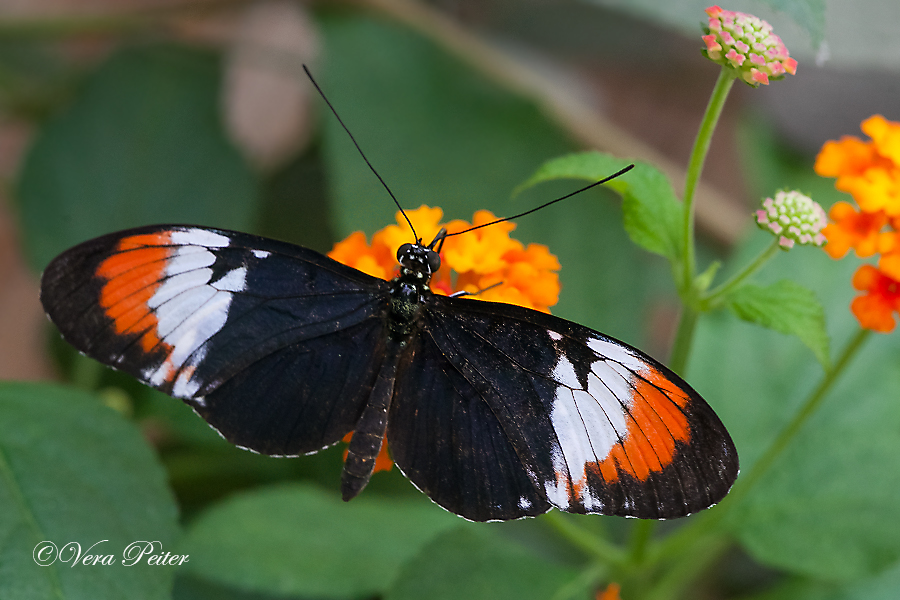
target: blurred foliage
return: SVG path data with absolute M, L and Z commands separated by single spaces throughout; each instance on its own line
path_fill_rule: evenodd
M 216 109 L 221 82 L 215 57 L 185 48 L 149 46 L 122 50 L 102 65 L 84 85 L 72 106 L 44 126 L 23 166 L 18 190 L 26 249 L 34 267 L 39 270 L 65 248 L 107 232 L 152 223 L 194 223 L 233 229 L 252 229 L 258 195 L 256 178 L 225 138 Z

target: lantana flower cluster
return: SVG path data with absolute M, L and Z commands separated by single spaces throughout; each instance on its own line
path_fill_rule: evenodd
M 876 265 L 867 264 L 860 267 L 852 279 L 853 287 L 865 293 L 852 301 L 851 310 L 864 328 L 881 332 L 891 332 L 895 326 L 895 313 L 900 312 L 900 123 L 892 122 L 877 114 L 862 122 L 861 129 L 869 137 L 868 141 L 846 135 L 839 140 L 826 142 L 816 159 L 815 170 L 820 176 L 836 178 L 835 188 L 853 195 L 856 205 L 843 201 L 835 203 L 829 211 L 831 223 L 822 231 L 829 243 L 823 248 L 834 259 L 842 258 L 851 248 L 861 258 L 878 256 Z
M 558 301 L 560 286 L 557 272 L 560 268 L 559 260 L 542 244 L 525 245 L 509 236 L 516 224 L 503 222 L 457 236 L 446 238 L 440 253 L 442 267 L 431 279 L 431 289 L 435 294 L 447 295 L 459 291 L 470 292 L 469 298 L 514 304 L 546 312 Z M 399 211 L 395 217 L 398 224 L 387 226 L 374 234 L 370 244 L 363 232 L 355 232 L 334 246 L 328 257 L 373 276 L 388 280 L 398 275 L 397 251 L 402 244 L 411 242 L 411 231 Z M 496 217 L 486 209 L 474 213 L 472 224 L 462 220 L 454 220 L 442 225 L 443 210 L 424 206 L 406 213 L 417 233 L 426 243 L 430 242 L 443 226 L 451 234 L 494 221 Z M 374 471 L 391 470 L 393 463 L 389 456 L 385 439 L 376 460 Z M 352 433 L 343 439 L 349 443 Z
M 515 223 L 503 222 L 457 236 L 446 238 L 441 251 L 441 269 L 432 277 L 431 288 L 434 293 L 446 295 L 459 291 L 475 294 L 470 298 L 514 304 L 546 312 L 558 301 L 560 286 L 557 272 L 561 265 L 543 244 L 530 244 L 526 246 L 508 235 L 515 227 Z M 397 224 L 388 226 L 374 234 L 370 244 L 362 232 L 356 232 L 337 244 L 328 255 L 332 258 L 374 276 L 386 279 L 396 277 L 398 270 L 396 252 L 402 244 L 410 242 L 411 232 L 400 212 L 396 214 Z M 424 243 L 430 242 L 442 226 L 451 234 L 496 220 L 491 211 L 481 210 L 475 212 L 472 223 L 457 219 L 442 225 L 443 209 L 424 206 L 406 213 Z
M 790 57 L 787 49 L 779 36 L 772 32 L 772 26 L 765 21 L 749 14 L 724 10 L 718 6 L 711 6 L 705 10 L 709 18 L 702 37 L 706 47 L 703 52 L 710 59 L 719 64 L 737 70 L 740 78 L 751 86 L 756 87 L 760 84 L 768 85 L 770 80 L 782 79 L 787 74 L 796 74 L 797 61 Z
M 773 198 L 765 198 L 762 204 L 763 208 L 756 212 L 756 220 L 759 227 L 767 230 L 779 237 L 779 245 L 786 250 L 791 248 L 796 244 L 822 246 L 827 240 L 822 232 L 827 223 L 826 213 L 820 205 L 807 196 L 797 191 L 782 191 L 777 192 Z

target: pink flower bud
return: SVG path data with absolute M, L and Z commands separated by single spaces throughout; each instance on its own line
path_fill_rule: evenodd
M 768 85 L 770 80 L 782 79 L 786 74 L 796 74 L 797 61 L 790 56 L 780 37 L 772 32 L 772 27 L 767 22 L 749 14 L 724 10 L 718 6 L 711 6 L 705 11 L 709 18 L 708 26 L 702 38 L 706 46 L 704 53 L 709 59 L 726 67 L 735 69 L 739 71 L 738 77 L 755 88 L 761 84 Z
M 779 237 L 779 245 L 786 250 L 792 248 L 795 244 L 821 246 L 826 242 L 825 237 L 821 232 L 827 223 L 826 214 L 820 205 L 798 191 L 778 191 L 773 198 L 766 198 L 762 204 L 763 208 L 755 212 L 757 225 L 762 229 L 766 230 Z

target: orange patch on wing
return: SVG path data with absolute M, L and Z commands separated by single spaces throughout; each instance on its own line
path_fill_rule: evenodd
M 634 382 L 635 389 L 632 395 L 632 403 L 630 407 L 631 419 L 628 424 L 625 439 L 615 445 L 603 461 L 585 464 L 585 469 L 607 481 L 617 481 L 619 471 L 627 473 L 641 481 L 647 480 L 651 472 L 660 472 L 673 461 L 676 450 L 676 441 L 688 442 L 690 438 L 690 428 L 686 415 L 678 408 L 683 408 L 689 400 L 689 395 L 658 371 L 649 367 Z
M 165 267 L 164 255 L 159 261 L 139 266 L 109 280 L 102 289 L 100 301 L 101 305 L 108 309 L 114 309 L 119 302 L 127 301 L 135 294 L 141 295 L 146 301 L 150 298 L 157 287 Z M 97 273 L 102 275 L 99 269 Z
M 169 251 L 168 244 L 170 237 L 168 231 L 154 234 L 137 235 L 121 239 L 116 248 L 116 252 L 101 262 L 95 274 L 107 280 L 101 289 L 99 302 L 113 322 L 117 334 L 134 333 L 143 333 L 140 342 L 144 351 L 149 351 L 160 343 L 156 330 L 157 321 L 154 313 L 146 305 L 156 291 L 164 274 Z
M 132 236 L 121 239 L 118 248 L 119 251 L 130 250 L 145 247 L 169 246 L 170 242 L 170 232 L 166 231 L 162 231 L 151 234 L 145 234 Z
M 119 247 L 116 253 L 110 256 L 101 263 L 96 274 L 106 279 L 111 280 L 126 274 L 135 269 L 144 265 L 151 265 L 158 262 L 164 262 L 170 251 L 167 247 L 154 247 L 122 251 Z

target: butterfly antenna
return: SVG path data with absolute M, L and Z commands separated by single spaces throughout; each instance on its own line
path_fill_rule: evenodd
M 352 134 L 349 129 L 339 115 L 336 110 L 310 72 L 305 63 L 302 67 L 308 77 L 337 120 L 348 135 L 365 162 L 391 197 L 410 227 L 416 240 L 419 239 L 411 222 L 397 199 L 389 187 L 380 175 L 375 169 Z
M 458 235 L 499 223 L 516 219 L 527 215 L 547 207 L 553 204 L 581 193 L 587 190 L 607 182 L 624 174 L 633 169 L 635 165 L 632 164 L 599 181 L 593 183 L 568 194 L 526 211 L 512 216 L 498 219 L 494 221 L 469 228 L 459 232 L 451 233 L 447 233 L 444 237 L 449 237 Z

